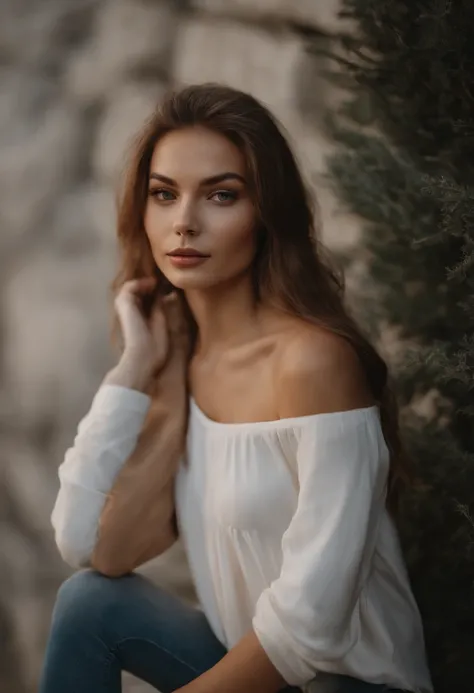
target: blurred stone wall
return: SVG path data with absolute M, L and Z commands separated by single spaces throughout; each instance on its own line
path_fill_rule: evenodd
M 0 548 L 0 690 L 9 693 L 30 693 L 36 689 L 54 596 L 60 582 L 70 572 L 57 555 L 49 519 L 58 485 L 57 467 L 113 358 L 108 345 L 108 288 L 115 268 L 114 191 L 127 143 L 169 84 L 219 80 L 252 92 L 272 109 L 288 130 L 305 172 L 318 191 L 326 241 L 334 248 L 356 246 L 357 226 L 351 217 L 340 212 L 319 178 L 330 146 L 319 133 L 323 106 L 336 104 L 340 97 L 322 78 L 323 63 L 305 52 L 305 36 L 335 29 L 337 0 L 102 0 L 4 0 L 0 5 L 0 184 L 1 377 L 0 384 Z M 193 598 L 182 549 L 178 546 L 146 569 L 154 578 L 182 595 Z M 147 687 L 127 679 L 127 690 L 146 691 Z

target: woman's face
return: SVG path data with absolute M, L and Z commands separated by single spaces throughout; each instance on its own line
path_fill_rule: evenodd
M 209 289 L 246 273 L 252 264 L 255 253 L 255 235 L 256 215 L 246 176 L 244 157 L 238 148 L 223 135 L 202 127 L 191 127 L 168 133 L 157 143 L 151 161 L 149 181 L 149 193 L 144 216 L 145 228 L 156 264 L 171 284 L 180 289 Z M 193 264 L 193 260 L 181 261 L 168 255 L 177 248 L 193 248 L 208 257 Z

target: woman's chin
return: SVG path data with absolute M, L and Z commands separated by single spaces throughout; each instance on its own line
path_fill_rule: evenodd
M 217 282 L 212 280 L 209 276 L 200 275 L 196 272 L 194 274 L 187 269 L 186 272 L 174 272 L 169 274 L 167 278 L 176 289 L 187 290 L 205 290 L 213 288 Z

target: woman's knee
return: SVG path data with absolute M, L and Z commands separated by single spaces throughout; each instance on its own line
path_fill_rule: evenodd
M 63 582 L 58 591 L 53 613 L 53 623 L 66 623 L 75 625 L 88 624 L 92 622 L 103 621 L 104 617 L 117 610 L 121 602 L 126 599 L 134 582 L 140 579 L 138 575 L 129 575 L 119 578 L 109 578 L 93 570 L 84 570 L 75 573 Z

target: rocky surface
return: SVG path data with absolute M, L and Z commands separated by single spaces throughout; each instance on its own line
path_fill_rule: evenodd
M 337 2 L 305 0 L 201 0 L 193 2 L 151 0 L 7 0 L 0 4 L 0 251 L 2 300 L 0 316 L 1 352 L 0 414 L 1 457 L 0 496 L 0 633 L 3 646 L 0 655 L 0 690 L 10 693 L 30 693 L 36 689 L 55 591 L 69 571 L 60 561 L 54 546 L 49 517 L 58 485 L 56 469 L 112 358 L 108 344 L 109 317 L 108 286 L 115 270 L 113 193 L 129 139 L 169 84 L 219 80 L 251 91 L 273 109 L 288 130 L 307 175 L 318 188 L 326 241 L 334 247 L 356 244 L 358 230 L 352 218 L 338 212 L 333 199 L 319 179 L 329 146 L 318 131 L 322 106 L 339 98 L 321 78 L 321 64 L 304 51 L 304 29 L 334 29 Z M 193 596 L 185 560 L 179 546 L 146 570 L 158 581 L 181 594 Z M 148 688 L 126 676 L 126 690 L 143 693 Z

